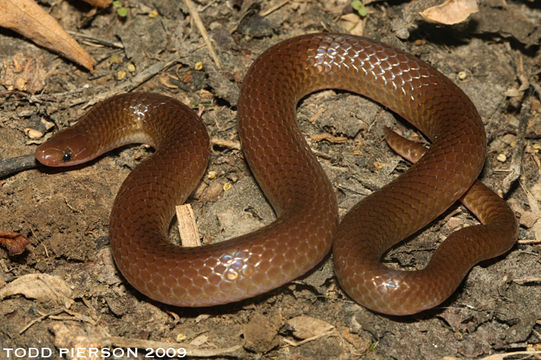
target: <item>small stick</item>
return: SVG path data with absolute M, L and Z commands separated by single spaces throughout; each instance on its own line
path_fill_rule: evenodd
M 271 8 L 261 12 L 260 12 L 259 16 L 264 17 L 275 11 L 283 6 L 289 2 L 291 0 L 285 0 L 280 3 L 272 7 Z
M 182 246 L 187 247 L 196 247 L 201 246 L 200 238 L 194 215 L 192 208 L 190 204 L 185 204 L 176 206 L 176 214 L 178 222 L 178 227 L 181 239 Z
M 97 86 L 92 89 L 96 92 L 92 100 L 88 101 L 84 108 L 91 106 L 98 102 L 121 92 L 128 92 L 136 88 L 176 62 L 178 59 L 178 55 L 172 55 L 164 60 L 153 64 L 140 72 L 130 80 L 113 88 L 109 88 L 105 86 Z M 57 93 L 32 95 L 28 98 L 30 102 L 34 102 L 41 103 L 45 101 L 58 101 L 58 98 L 72 97 L 86 90 L 81 88 L 77 88 L 72 90 Z M 76 96 L 73 100 L 63 102 L 64 108 L 68 108 L 82 103 L 87 101 L 85 96 Z
M 232 149 L 239 150 L 241 149 L 241 145 L 239 141 L 235 141 L 216 137 L 214 137 L 210 139 L 211 144 Z
M 102 92 L 97 92 L 92 99 L 87 102 L 84 106 L 85 109 L 97 103 L 121 92 L 129 92 L 133 90 L 170 66 L 178 60 L 178 55 L 173 55 L 164 60 L 151 65 L 139 73 L 129 81 L 109 90 L 105 90 L 105 86 L 98 89 Z M 77 97 L 66 103 L 66 107 L 71 107 L 87 101 L 84 97 Z
M 211 56 L 216 64 L 217 68 L 221 70 L 222 66 L 221 63 L 209 39 L 208 34 L 200 17 L 192 1 L 190 0 L 184 0 L 187 6 L 190 14 L 194 20 L 194 21 L 204 40 L 206 45 L 209 50 Z
M 4 178 L 22 171 L 34 168 L 38 165 L 35 159 L 34 154 L 29 154 L 27 155 L 0 160 L 0 178 Z
M 334 136 L 328 133 L 321 133 L 316 135 L 312 136 L 311 140 L 318 142 L 324 140 L 326 140 L 333 143 L 338 143 L 342 144 L 347 142 L 347 138 L 346 137 L 338 136 Z
M 95 44 L 106 46 L 112 48 L 124 49 L 124 45 L 120 42 L 114 42 L 107 40 L 91 36 L 77 32 L 72 31 L 68 31 L 66 32 L 70 35 Z

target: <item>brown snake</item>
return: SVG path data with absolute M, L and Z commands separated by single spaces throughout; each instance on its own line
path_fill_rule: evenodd
M 253 63 L 244 80 L 238 104 L 239 133 L 245 156 L 252 172 L 278 216 L 275 222 L 257 231 L 228 241 L 196 248 L 184 248 L 168 243 L 167 235 L 176 204 L 184 202 L 197 185 L 205 171 L 209 154 L 208 136 L 202 123 L 191 110 L 172 98 L 155 94 L 127 94 L 115 96 L 96 105 L 74 126 L 61 131 L 36 150 L 36 158 L 47 166 L 69 166 L 88 161 L 116 147 L 130 143 L 148 143 L 156 149 L 155 153 L 134 169 L 123 183 L 115 200 L 110 219 L 110 240 L 116 264 L 126 278 L 137 290 L 158 301 L 179 306 L 211 306 L 245 299 L 278 287 L 302 275 L 312 268 L 328 253 L 332 244 L 336 274 L 343 289 L 357 302 L 378 312 L 399 315 L 413 313 L 438 305 L 453 293 L 473 264 L 506 252 L 516 242 L 517 226 L 513 213 L 501 199 L 486 188 L 475 186 L 464 199 L 483 224 L 466 228 L 452 234 L 438 249 L 425 269 L 413 272 L 392 270 L 382 264 L 381 257 L 389 248 L 426 225 L 462 197 L 480 173 L 485 159 L 485 131 L 475 107 L 465 94 L 447 78 L 419 59 L 382 44 L 354 36 L 338 34 L 311 34 L 284 41 L 266 51 Z M 396 180 L 362 200 L 349 212 L 338 227 L 337 205 L 332 186 L 299 130 L 296 120 L 296 104 L 306 94 L 325 88 L 340 89 L 364 95 L 386 106 L 412 123 L 432 141 L 431 147 L 420 160 Z

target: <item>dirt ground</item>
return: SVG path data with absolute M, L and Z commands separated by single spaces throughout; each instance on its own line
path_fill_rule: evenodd
M 56 130 L 74 123 L 94 102 L 128 90 L 157 92 L 176 97 L 200 112 L 213 141 L 211 160 L 202 184 L 190 201 L 204 242 L 220 241 L 272 222 L 274 215 L 252 177 L 238 147 L 236 108 L 239 89 L 248 66 L 265 48 L 293 36 L 316 31 L 346 31 L 355 25 L 356 31 L 419 56 L 457 83 L 476 105 L 485 123 L 488 139 L 487 161 L 480 180 L 506 198 L 520 220 L 519 243 L 506 255 L 475 267 L 454 295 L 441 306 L 418 315 L 398 318 L 378 315 L 354 303 L 339 287 L 333 273 L 331 255 L 308 275 L 268 294 L 236 304 L 205 309 L 182 309 L 153 302 L 136 291 L 120 275 L 112 260 L 108 237 L 108 219 L 113 199 L 123 179 L 151 151 L 143 145 L 115 151 L 90 164 L 68 171 L 33 169 L 0 179 L 0 230 L 19 232 L 31 241 L 24 254 L 13 258 L 0 248 L 0 359 L 17 358 L 9 349 L 19 349 L 20 358 L 32 358 L 29 348 L 39 349 L 39 359 L 59 357 L 63 348 L 117 349 L 118 358 L 164 358 L 163 349 L 183 346 L 194 356 L 221 358 L 282 359 L 401 359 L 484 358 L 491 354 L 521 353 L 513 358 L 539 358 L 541 338 L 541 147 L 540 64 L 541 12 L 538 2 L 492 0 L 481 3 L 479 12 L 464 23 L 449 27 L 424 22 L 417 13 L 438 2 L 370 2 L 366 18 L 358 24 L 344 0 L 290 0 L 270 13 L 262 13 L 283 1 L 200 1 L 195 3 L 223 67 L 218 69 L 183 2 L 126 0 L 127 16 L 122 19 L 112 8 L 96 12 L 76 1 L 42 0 L 42 4 L 98 62 L 94 72 L 89 72 L 7 30 L 0 30 L 0 156 L 5 159 L 30 153 Z M 393 126 L 412 138 L 416 132 L 383 108 L 357 95 L 325 90 L 305 98 L 299 105 L 297 119 L 334 186 L 342 215 L 360 199 L 395 178 L 409 166 L 384 144 L 383 126 Z M 387 263 L 407 269 L 422 268 L 438 244 L 456 229 L 477 222 L 473 216 L 457 204 L 414 239 L 388 253 Z M 39 130 L 44 136 L 33 136 L 27 129 Z M 11 81 L 23 77 L 23 84 Z M 126 353 L 138 348 L 138 355 Z

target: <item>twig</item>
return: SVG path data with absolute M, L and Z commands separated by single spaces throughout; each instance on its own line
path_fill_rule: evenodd
M 87 98 L 83 96 L 77 96 L 69 101 L 66 101 L 62 104 L 67 108 L 86 102 L 85 108 L 90 106 L 113 95 L 123 92 L 128 92 L 133 90 L 176 62 L 178 61 L 178 55 L 172 55 L 166 59 L 152 65 L 140 72 L 130 80 L 123 83 L 113 88 L 105 86 L 99 86 L 93 87 L 95 95 L 91 101 L 87 101 Z M 87 90 L 80 87 L 72 90 L 64 92 L 49 94 L 44 94 L 32 95 L 27 99 L 32 103 L 41 103 L 45 101 L 57 101 L 58 98 L 74 97 L 72 96 Z
M 156 63 L 143 70 L 130 80 L 108 91 L 96 92 L 95 96 L 85 106 L 85 108 L 93 105 L 112 96 L 121 92 L 129 92 L 135 89 L 162 71 L 170 66 L 178 60 L 178 55 L 173 55 L 165 60 Z M 85 101 L 78 98 L 71 100 L 70 107 Z
M 91 43 L 97 44 L 105 46 L 112 48 L 124 49 L 124 45 L 120 42 L 114 42 L 107 40 L 87 35 L 72 31 L 67 31 L 68 34 L 75 37 Z
M 19 331 L 19 335 L 23 334 L 24 332 L 34 325 L 41 322 L 45 319 L 49 318 L 51 316 L 57 315 L 64 311 L 64 309 L 60 309 L 62 310 L 57 310 L 53 312 L 45 314 L 41 314 L 41 316 L 37 318 L 32 320 L 24 326 Z
M 235 141 L 221 138 L 214 137 L 210 139 L 210 141 L 212 145 L 216 145 L 220 147 L 230 148 L 231 149 L 239 150 L 241 149 L 241 145 L 239 141 Z
M 162 61 L 155 63 L 139 73 L 124 86 L 119 87 L 126 91 L 130 91 L 136 88 L 156 75 L 169 67 L 178 61 L 178 55 L 173 55 Z
M 525 285 L 535 283 L 541 283 L 541 277 L 537 276 L 528 276 L 530 277 L 526 277 L 518 279 L 514 279 L 513 281 L 518 284 L 523 285 Z
M 289 2 L 291 0 L 285 0 L 280 3 L 264 11 L 262 11 L 258 14 L 262 17 L 264 17 L 275 11 L 283 6 Z
M 338 136 L 334 136 L 328 133 L 321 133 L 311 137 L 311 140 L 316 142 L 320 142 L 321 141 L 326 140 L 332 143 L 338 143 L 342 144 L 347 142 L 347 138 L 346 137 Z
M 176 214 L 178 222 L 178 227 L 181 239 L 182 247 L 196 247 L 201 246 L 200 238 L 194 214 L 192 208 L 190 204 L 184 204 L 176 206 Z
M 170 66 L 178 60 L 178 55 L 172 55 L 166 59 L 152 65 L 140 72 L 130 80 L 108 91 L 101 92 L 97 92 L 93 99 L 85 107 L 91 106 L 98 102 L 121 92 L 129 92 L 135 89 L 162 71 Z M 73 99 L 71 106 L 75 105 L 81 102 L 79 99 Z
M 525 139 L 532 139 L 534 140 L 541 139 L 541 133 L 535 133 L 532 129 L 532 131 L 525 134 Z M 508 133 L 513 135 L 517 135 L 518 133 L 519 132 L 515 129 L 510 127 L 506 127 L 495 135 L 498 136 L 500 132 L 501 133 Z
M 209 50 L 210 54 L 214 61 L 218 69 L 221 69 L 222 67 L 221 63 L 209 39 L 208 34 L 200 17 L 192 1 L 190 0 L 185 0 L 188 10 L 194 21 L 203 38 L 206 45 Z
M 87 108 L 97 103 L 121 92 L 129 92 L 135 89 L 162 71 L 170 66 L 178 60 L 178 55 L 173 55 L 163 61 L 158 62 L 150 66 L 139 73 L 129 81 L 123 83 L 118 86 L 108 90 L 104 86 L 95 88 L 96 92 L 92 99 L 88 101 L 83 97 L 77 97 L 71 100 L 67 103 L 67 107 L 71 107 L 82 103 L 87 102 L 84 108 Z
M 520 244 L 525 245 L 535 244 L 539 244 L 541 243 L 541 239 L 536 239 L 534 240 L 520 240 L 516 241 Z
M 34 154 L 29 154 L 27 155 L 0 160 L 0 178 L 4 178 L 22 171 L 34 168 L 38 165 L 35 159 Z
M 511 356 L 524 355 L 530 355 L 541 354 L 541 351 L 518 351 L 514 352 L 505 353 L 497 354 L 493 354 L 482 358 L 479 360 L 503 360 Z

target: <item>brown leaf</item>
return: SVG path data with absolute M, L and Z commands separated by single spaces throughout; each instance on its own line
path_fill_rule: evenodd
M 107 7 L 111 4 L 112 0 L 84 0 L 84 1 L 93 6 L 96 7 L 106 8 Z
M 28 243 L 27 238 L 22 235 L 18 233 L 12 232 L 0 231 L 0 245 L 4 246 L 8 250 L 9 256 L 19 255 L 24 252 L 25 248 Z
M 476 0 L 446 0 L 445 2 L 439 5 L 429 8 L 419 14 L 427 21 L 441 24 L 452 25 L 465 21 L 471 14 L 479 11 Z
M 92 71 L 95 64 L 95 62 L 85 50 L 72 38 L 65 32 L 60 24 L 51 16 L 32 0 L 0 0 L 0 26 L 10 29 L 30 39 L 36 43 L 60 54 Z

